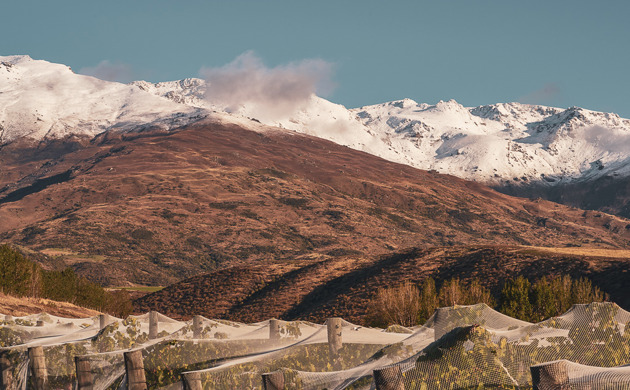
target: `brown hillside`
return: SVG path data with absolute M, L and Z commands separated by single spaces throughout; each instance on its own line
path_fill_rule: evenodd
M 52 315 L 69 318 L 86 318 L 100 314 L 100 312 L 77 306 L 67 302 L 60 302 L 47 299 L 26 297 L 18 297 L 10 296 L 0 293 L 0 314 L 16 316 L 23 316 L 45 312 Z
M 431 275 L 438 283 L 456 277 L 464 280 L 477 279 L 497 293 L 506 279 L 521 274 L 534 281 L 544 276 L 568 274 L 575 278 L 586 277 L 610 295 L 611 299 L 625 308 L 630 308 L 630 295 L 627 290 L 630 280 L 630 257 L 619 257 L 618 253 L 611 257 L 600 254 L 593 256 L 559 254 L 543 248 L 481 246 L 477 247 L 455 247 L 415 248 L 371 261 L 342 258 L 333 258 L 279 274 L 271 270 L 263 276 L 267 268 L 235 269 L 231 272 L 240 276 L 229 279 L 223 277 L 229 270 L 197 276 L 143 297 L 135 302 L 136 311 L 159 310 L 174 317 L 188 317 L 194 314 L 202 314 L 208 317 L 253 322 L 273 317 L 285 319 L 304 319 L 320 322 L 330 316 L 340 316 L 356 323 L 363 323 L 372 297 L 379 288 L 399 285 L 407 280 L 419 283 Z M 252 273 L 260 283 L 245 282 Z M 237 286 L 248 285 L 250 289 L 234 288 L 233 281 L 238 281 Z
M 474 183 L 393 163 L 321 139 L 280 130 L 252 131 L 237 125 L 210 123 L 186 128 L 169 134 L 146 132 L 117 138 L 101 137 L 90 142 L 74 140 L 44 144 L 28 149 L 21 145 L 5 145 L 0 151 L 0 239 L 47 254 L 42 261 L 48 267 L 70 265 L 80 274 L 105 285 L 118 286 L 131 282 L 147 285 L 164 285 L 204 272 L 237 266 L 290 263 L 292 267 L 327 264 L 335 268 L 349 256 L 367 258 L 418 245 L 423 247 L 480 244 L 559 246 L 586 245 L 627 249 L 630 236 L 627 220 L 597 212 L 586 212 L 551 203 L 510 197 Z

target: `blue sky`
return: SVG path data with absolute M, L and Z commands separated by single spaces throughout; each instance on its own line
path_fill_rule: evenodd
M 0 27 L 0 55 L 27 54 L 34 58 L 67 64 L 77 71 L 95 66 L 108 60 L 121 79 L 129 78 L 162 81 L 199 76 L 200 69 L 218 67 L 229 63 L 242 53 L 252 50 L 269 68 L 314 57 L 332 63 L 336 89 L 326 97 L 349 108 L 408 97 L 420 102 L 432 103 L 452 98 L 467 106 L 509 101 L 519 101 L 565 107 L 575 105 L 596 110 L 611 111 L 630 118 L 630 1 L 485 1 L 481 0 L 403 1 L 247 1 L 243 0 L 209 1 L 68 1 L 37 1 L 21 0 L 3 3 Z

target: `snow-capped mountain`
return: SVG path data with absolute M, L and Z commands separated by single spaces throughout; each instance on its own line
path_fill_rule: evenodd
M 28 56 L 0 56 L 0 145 L 21 138 L 37 140 L 62 138 L 70 134 L 90 136 L 109 130 L 129 131 L 140 128 L 155 127 L 166 129 L 175 127 L 205 115 L 205 111 L 154 96 L 136 87 L 119 83 L 104 81 L 93 77 L 75 74 L 68 66 L 32 59 Z
M 139 80 L 127 85 L 75 74 L 66 66 L 32 59 L 27 56 L 0 57 L 0 142 L 5 143 L 20 138 L 42 139 L 63 137 L 70 134 L 94 135 L 107 130 L 127 131 L 147 127 L 174 128 L 208 116 L 213 111 L 227 114 L 214 114 L 252 126 L 256 124 L 247 118 L 256 119 L 266 125 L 289 129 L 323 138 L 397 162 L 495 185 L 537 183 L 551 185 L 608 176 L 630 176 L 630 121 L 615 114 L 597 112 L 575 107 L 565 109 L 516 103 L 504 103 L 475 107 L 464 107 L 453 100 L 432 105 L 407 99 L 353 109 L 349 109 L 313 95 L 291 112 L 270 118 L 263 108 L 251 103 L 229 108 L 206 99 L 206 91 L 212 87 L 203 80 L 193 78 L 156 84 Z
M 464 107 L 453 100 L 432 105 L 417 104 L 409 99 L 352 110 L 363 124 L 378 134 L 382 134 L 413 160 L 413 166 L 453 174 L 464 178 L 498 184 L 503 181 L 540 181 L 548 183 L 571 181 L 577 179 L 614 173 L 628 174 L 627 164 L 630 150 L 624 146 L 630 144 L 630 121 L 613 114 L 596 112 L 574 107 L 563 109 L 514 103 L 507 103 L 469 108 Z
M 344 107 L 313 95 L 299 110 L 285 117 L 264 121 L 268 125 L 277 126 L 317 136 L 394 161 L 429 170 L 452 174 L 467 179 L 499 185 L 509 182 L 514 184 L 527 182 L 562 183 L 608 175 L 630 175 L 630 120 L 621 118 L 615 114 L 597 112 L 575 107 L 565 109 L 516 103 L 504 103 L 475 107 L 464 107 L 453 100 L 432 105 L 407 99 L 348 110 Z M 215 110 L 224 109 L 218 104 L 213 104 L 203 97 L 208 86 L 201 79 L 186 79 L 181 81 L 153 84 L 145 82 L 131 83 L 149 92 L 187 105 Z M 256 107 L 242 106 L 232 114 L 256 118 Z
M 228 108 L 217 102 L 212 102 L 205 98 L 205 94 L 208 87 L 203 79 L 189 78 L 178 81 L 162 82 L 154 84 L 144 81 L 137 81 L 129 84 L 158 96 L 180 103 L 213 111 L 224 112 L 228 111 L 234 116 L 250 118 L 260 121 L 266 125 L 293 130 L 326 139 L 359 150 L 374 154 L 392 161 L 407 163 L 413 165 L 413 161 L 408 159 L 398 151 L 391 148 L 387 139 L 371 132 L 357 117 L 355 113 L 343 106 L 313 95 L 300 107 L 295 111 L 285 116 L 277 116 L 265 120 L 264 108 L 257 107 L 253 104 L 240 105 L 237 109 Z

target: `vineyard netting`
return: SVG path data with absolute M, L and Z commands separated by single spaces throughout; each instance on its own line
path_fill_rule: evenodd
M 103 315 L 82 319 L 69 319 L 43 314 L 21 317 L 6 316 L 0 323 L 0 365 L 3 388 L 8 389 L 221 389 L 450 389 L 630 389 L 630 356 L 630 314 L 613 303 L 575 305 L 565 314 L 537 323 L 528 323 L 504 315 L 483 304 L 438 309 L 424 325 L 411 328 L 397 326 L 381 329 L 359 326 L 337 318 L 330 319 L 323 325 L 302 321 L 271 320 L 250 324 L 208 319 L 198 316 L 189 321 L 177 321 L 155 312 L 121 319 Z

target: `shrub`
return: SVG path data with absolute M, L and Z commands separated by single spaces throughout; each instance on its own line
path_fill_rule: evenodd
M 389 324 L 396 324 L 404 326 L 414 326 L 418 321 L 418 314 L 421 308 L 420 292 L 417 286 L 410 282 L 406 282 L 398 287 L 379 289 L 372 303 L 373 317 L 376 323 L 380 322 L 383 326 Z
M 439 300 L 440 306 L 445 307 L 457 305 L 465 305 L 465 294 L 463 290 L 463 286 L 458 278 L 452 278 L 454 279 L 447 280 L 442 286 L 439 293 Z

